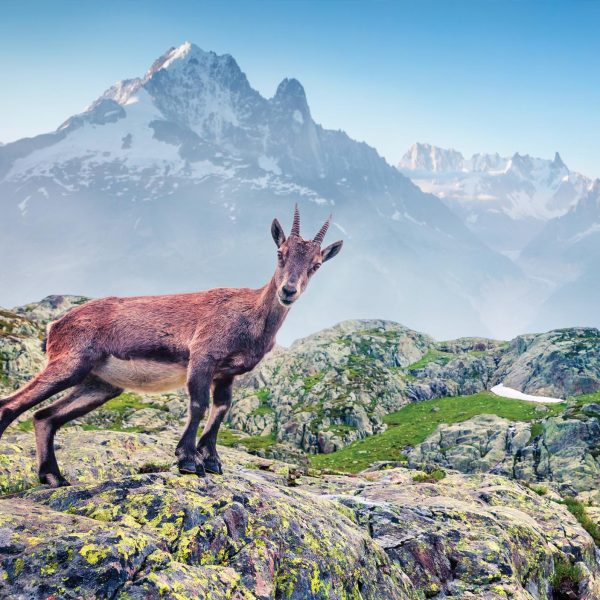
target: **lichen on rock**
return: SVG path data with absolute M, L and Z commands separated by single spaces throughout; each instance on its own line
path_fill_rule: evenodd
M 491 474 L 469 475 L 450 473 L 437 483 L 421 483 L 408 468 L 373 471 L 357 477 L 301 475 L 290 488 L 287 465 L 222 447 L 225 476 L 204 479 L 180 475 L 167 464 L 158 472 L 144 473 L 145 448 L 170 455 L 177 439 L 166 432 L 157 437 L 137 433 L 85 432 L 71 430 L 61 434 L 61 458 L 77 486 L 53 490 L 29 481 L 21 492 L 0 498 L 0 577 L 3 597 L 20 598 L 230 598 L 355 599 L 480 598 L 552 599 L 552 576 L 556 560 L 575 565 L 582 576 L 577 585 L 583 599 L 600 593 L 600 566 L 594 541 L 567 509 L 552 496 L 542 496 L 507 478 Z M 20 449 L 23 463 L 34 460 L 34 450 L 25 432 L 14 432 L 11 447 Z M 100 474 L 93 459 L 72 466 L 85 446 L 110 462 Z M 0 466 L 3 481 L 23 481 L 14 464 Z M 128 451 L 129 465 L 117 459 Z M 7 450 L 3 440 L 0 452 Z

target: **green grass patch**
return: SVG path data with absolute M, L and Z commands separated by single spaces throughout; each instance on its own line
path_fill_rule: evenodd
M 303 382 L 303 388 L 307 393 L 324 378 L 324 372 L 318 372 L 318 373 L 304 377 Z
M 387 431 L 357 441 L 334 453 L 313 455 L 311 461 L 313 467 L 349 472 L 359 472 L 374 462 L 405 460 L 404 449 L 422 442 L 442 423 L 448 424 L 465 421 L 480 414 L 493 414 L 514 421 L 530 421 L 540 418 L 536 403 L 498 397 L 490 392 L 482 392 L 469 396 L 447 397 L 409 404 L 397 412 L 386 415 L 383 420 L 388 426 Z M 544 416 L 553 416 L 560 413 L 566 405 L 561 403 L 548 406 L 548 411 Z M 433 412 L 434 407 L 439 410 Z
M 270 414 L 274 413 L 274 409 L 271 406 L 267 405 L 260 405 L 260 406 L 256 408 L 250 412 L 250 415 L 255 416 Z
M 252 436 L 240 438 L 238 443 L 250 452 L 261 450 L 265 450 L 269 448 L 276 443 L 275 434 L 268 434 L 270 435 L 256 436 Z
M 548 489 L 544 486 L 532 485 L 534 484 L 525 483 L 524 485 L 539 496 L 543 496 L 547 495 L 548 491 Z
M 146 408 L 152 408 L 157 410 L 168 411 L 167 407 L 163 404 L 150 402 L 143 402 L 140 396 L 134 393 L 126 392 L 115 398 L 110 400 L 102 407 L 103 409 L 115 412 L 122 416 L 130 410 L 136 410 Z
M 272 446 L 276 441 L 275 434 L 271 434 L 262 436 L 240 436 L 225 428 L 221 428 L 218 434 L 217 441 L 218 444 L 229 447 L 234 447 L 240 445 L 246 450 L 250 452 L 255 452 L 259 450 L 265 450 Z
M 565 497 L 562 502 L 575 517 L 580 524 L 590 535 L 593 539 L 596 545 L 600 547 L 600 527 L 591 519 L 587 513 L 584 505 L 576 499 L 572 497 Z
M 534 422 L 536 423 L 532 423 L 530 433 L 530 441 L 542 435 L 544 430 L 544 425 L 540 422 Z
M 452 353 L 433 349 L 431 349 L 418 361 L 406 367 L 410 371 L 420 369 L 433 362 L 437 364 L 444 365 L 451 361 L 456 355 Z
M 146 432 L 146 429 L 137 426 L 125 427 L 118 423 L 110 423 L 101 427 L 93 424 L 83 423 L 79 425 L 84 431 L 114 431 L 132 433 Z M 20 431 L 27 432 L 33 432 L 33 422 L 31 418 L 18 423 L 17 426 Z M 73 424 L 69 423 L 65 425 L 67 427 L 76 426 Z
M 255 393 L 256 397 L 261 401 L 261 403 L 266 401 L 269 399 L 270 393 L 269 389 L 267 388 L 261 388 Z
M 17 428 L 21 431 L 25 432 L 29 432 L 33 431 L 33 423 L 32 419 L 26 419 L 28 420 L 21 421 L 17 424 Z
M 85 431 L 113 431 L 129 433 L 146 433 L 149 429 L 136 426 L 123 426 L 118 423 L 111 423 L 101 427 L 93 424 L 84 423 L 79 426 Z
M 224 446 L 231 447 L 235 446 L 241 438 L 241 436 L 237 435 L 227 428 L 221 427 L 218 433 L 217 439 L 217 443 Z
M 249 415 L 263 415 L 270 414 L 275 412 L 273 408 L 268 403 L 270 392 L 268 388 L 260 388 L 255 394 L 259 401 L 259 406 L 251 411 Z
M 578 585 L 582 578 L 582 574 L 579 568 L 562 557 L 559 557 L 554 559 L 554 571 L 551 577 L 550 581 L 553 591 L 553 598 L 567 598 L 574 597 L 577 591 Z
M 595 403 L 600 403 L 600 390 L 598 392 L 569 397 L 568 402 L 569 404 L 573 404 L 578 406 L 582 406 L 586 404 Z
M 435 469 L 428 473 L 418 473 L 412 477 L 413 482 L 420 483 L 435 483 L 440 481 L 446 477 L 446 472 L 442 469 Z

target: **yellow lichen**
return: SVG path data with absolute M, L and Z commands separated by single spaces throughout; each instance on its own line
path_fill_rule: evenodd
M 102 548 L 96 544 L 90 543 L 83 545 L 79 552 L 89 564 L 95 565 L 102 559 L 108 555 L 109 551 L 107 548 Z

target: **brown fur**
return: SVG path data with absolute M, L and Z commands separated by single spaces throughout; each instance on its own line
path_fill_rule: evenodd
M 299 216 L 296 208 L 293 232 L 287 240 L 278 221 L 274 219 L 271 230 L 278 249 L 277 268 L 271 280 L 263 287 L 256 289 L 219 288 L 197 293 L 123 298 L 111 297 L 91 301 L 72 310 L 49 327 L 46 346 L 48 362 L 44 370 L 28 384 L 11 396 L 0 401 L 0 435 L 19 414 L 66 388 L 73 388 L 70 394 L 34 415 L 40 480 L 54 486 L 68 484 L 60 473 L 54 454 L 53 441 L 56 430 L 67 422 L 85 414 L 127 389 L 162 391 L 186 384 L 190 398 L 188 421 L 176 451 L 180 472 L 202 474 L 207 470 L 220 473 L 221 467 L 216 448 L 216 438 L 219 427 L 231 403 L 231 387 L 235 376 L 251 370 L 274 345 L 276 334 L 286 316 L 290 306 L 301 294 L 321 263 L 335 256 L 343 243 L 338 241 L 321 251 L 320 244 L 328 226 L 328 221 L 312 242 L 299 237 Z M 211 389 L 213 393 L 213 406 L 198 445 L 195 442 L 199 423 L 208 408 Z

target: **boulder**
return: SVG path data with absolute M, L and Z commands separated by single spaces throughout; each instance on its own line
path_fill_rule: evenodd
M 571 495 L 600 489 L 600 420 L 595 417 L 572 418 L 552 417 L 538 423 L 539 430 L 532 436 L 531 423 L 514 422 L 492 415 L 480 415 L 463 422 L 441 425 L 425 441 L 415 447 L 409 454 L 409 464 L 413 466 L 435 465 L 468 473 L 497 473 L 528 482 L 547 482 L 556 484 L 556 488 L 564 494 Z
M 555 330 L 541 334 L 520 336 L 511 341 L 499 364 L 494 376 L 496 383 L 500 383 L 526 393 L 562 398 L 575 395 L 592 393 L 600 390 L 600 330 L 593 328 L 570 328 Z

